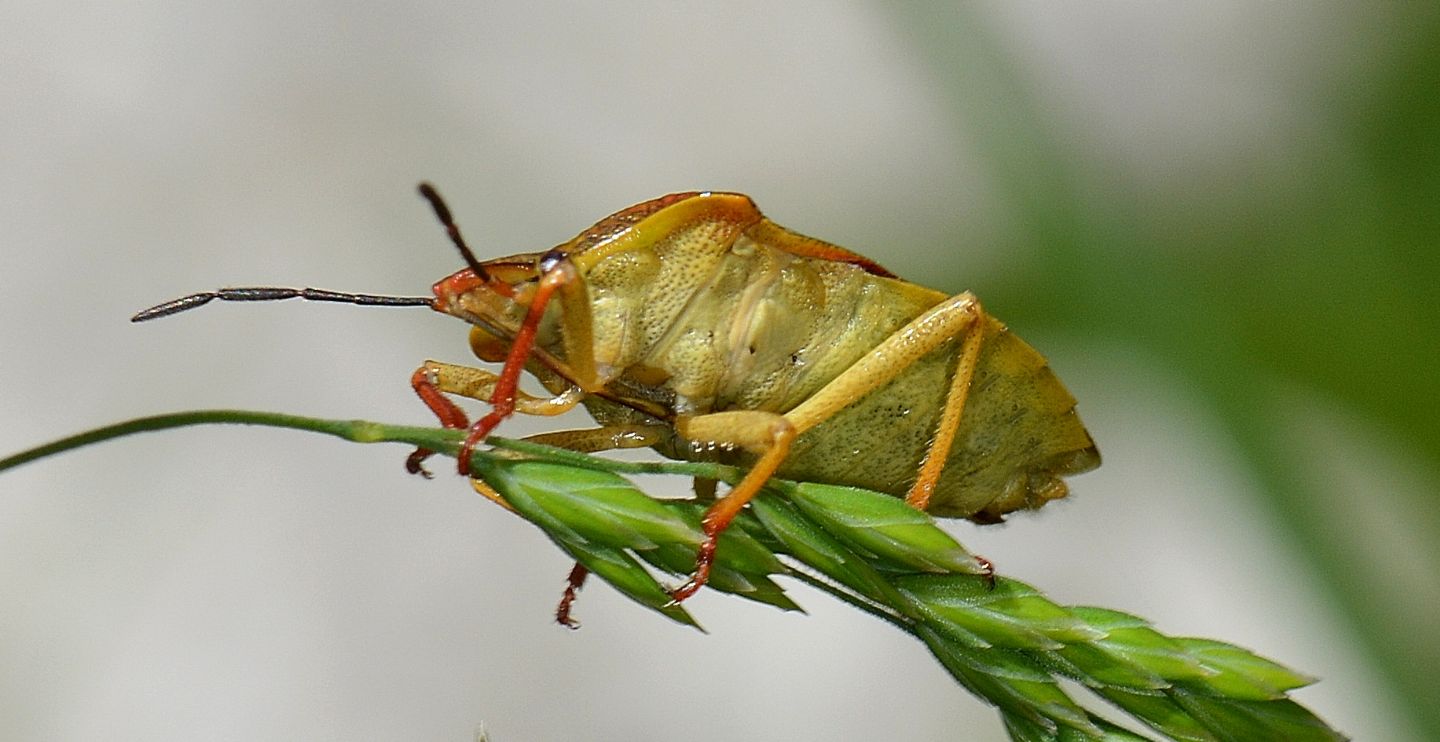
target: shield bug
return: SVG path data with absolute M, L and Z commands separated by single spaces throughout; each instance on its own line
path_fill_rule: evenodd
M 707 581 L 718 536 L 772 476 L 861 487 L 892 494 L 931 514 L 992 524 L 1011 511 L 1037 507 L 1068 494 L 1063 477 L 1098 467 L 1099 453 L 1075 411 L 1075 400 L 1051 371 L 1044 357 L 988 314 L 971 292 L 953 296 L 899 279 L 867 257 L 779 226 L 763 216 L 749 197 L 737 193 L 693 192 L 671 194 L 621 210 L 550 250 L 480 262 L 468 246 L 435 188 L 423 183 L 421 190 L 468 266 L 436 283 L 431 297 L 388 297 L 307 289 L 237 288 L 194 294 L 141 312 L 132 319 L 143 322 L 215 300 L 248 301 L 292 298 L 378 305 L 426 305 L 470 323 L 470 346 L 481 360 L 503 363 L 499 372 L 427 360 L 412 376 L 413 389 L 446 427 L 469 429 L 459 458 L 464 475 L 470 454 L 501 421 L 512 414 L 553 415 L 583 404 L 599 426 L 534 436 L 545 443 L 585 451 L 647 446 L 670 458 L 724 462 L 745 467 L 748 473 L 707 511 L 694 573 L 672 596 L 684 601 Z M 489 401 L 492 410 L 473 424 L 447 394 Z M 518 389 L 522 370 L 534 375 L 547 394 L 533 395 Z M 584 575 L 574 571 L 559 620 Z M 423 449 L 409 457 L 407 469 L 422 473 Z

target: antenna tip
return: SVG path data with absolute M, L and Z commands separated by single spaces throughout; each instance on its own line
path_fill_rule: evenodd
M 171 315 L 197 307 L 210 302 L 218 296 L 218 292 L 203 292 L 176 299 L 141 311 L 130 318 L 133 324 Z
M 417 189 L 420 194 L 431 206 L 438 219 L 449 229 L 454 223 L 453 217 L 443 199 L 433 185 L 422 180 Z

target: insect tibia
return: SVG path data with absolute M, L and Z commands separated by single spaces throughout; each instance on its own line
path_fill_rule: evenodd
M 433 297 L 407 297 L 349 293 L 310 288 L 258 287 L 238 287 L 197 293 L 163 303 L 140 312 L 131 318 L 131 322 L 141 322 L 171 315 L 198 307 L 217 299 L 225 301 L 272 301 L 296 298 L 314 301 L 323 301 L 376 306 L 431 306 Z

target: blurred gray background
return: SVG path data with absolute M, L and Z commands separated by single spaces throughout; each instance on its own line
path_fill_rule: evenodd
M 629 203 L 692 187 L 746 191 L 776 222 L 868 254 L 900 274 L 952 292 L 969 289 L 1046 355 L 1075 394 L 1107 463 L 1074 483 L 1075 497 L 998 528 L 951 524 L 959 540 L 1059 600 L 1134 611 L 1169 633 L 1231 640 L 1323 679 L 1296 697 L 1358 739 L 1415 740 L 1440 736 L 1433 694 L 1440 662 L 1435 361 L 1437 12 L 1327 3 L 1086 4 L 1000 3 L 896 9 L 884 3 L 582 5 L 415 2 L 392 8 L 288 2 L 190 3 L 161 0 L 111 4 L 8 2 L 0 10 L 0 454 L 127 417 L 194 408 L 234 407 L 423 424 L 431 420 L 405 383 L 420 360 L 466 361 L 465 327 L 428 311 L 291 304 L 221 305 L 140 327 L 126 322 L 134 310 L 196 290 L 255 283 L 422 295 L 459 262 L 412 186 L 422 178 L 438 183 L 482 256 L 548 248 Z M 917 642 L 797 584 L 808 617 L 705 593 L 690 605 L 709 635 L 672 625 L 595 583 L 583 594 L 573 634 L 549 622 L 568 564 L 538 531 L 477 497 L 457 477 L 406 477 L 403 447 L 364 447 L 287 431 L 206 428 L 142 435 L 0 474 L 0 739 L 166 739 L 469 740 L 483 727 L 493 740 L 1004 740 L 997 716 L 954 684 Z M 649 490 L 683 491 L 684 483 L 644 481 Z M 509 435 L 544 429 L 528 420 L 504 428 Z

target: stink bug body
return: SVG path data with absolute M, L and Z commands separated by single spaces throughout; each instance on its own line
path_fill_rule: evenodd
M 421 187 L 468 266 L 434 284 L 432 297 L 385 297 L 302 289 L 228 289 L 184 297 L 138 314 L 137 321 L 174 313 L 211 301 L 299 298 L 381 305 L 423 304 L 471 323 L 470 345 L 479 358 L 504 364 L 499 373 L 427 360 L 412 376 L 412 387 L 447 427 L 470 428 L 459 458 L 463 475 L 471 453 L 500 421 L 516 412 L 551 416 L 583 404 L 600 427 L 535 436 L 543 442 L 583 451 L 649 446 L 669 458 L 730 462 L 748 469 L 747 475 L 708 510 L 694 576 L 672 595 L 682 601 L 706 582 L 718 536 L 771 476 L 862 487 L 895 495 L 934 515 L 994 523 L 1016 509 L 1037 508 L 1068 493 L 1063 478 L 1098 466 L 1098 451 L 1075 411 L 1075 402 L 1040 354 L 985 312 L 973 294 L 949 295 L 901 280 L 864 256 L 788 230 L 766 219 L 747 196 L 732 193 L 692 192 L 668 195 L 621 210 L 549 251 L 479 262 L 471 253 L 442 200 L 430 185 Z M 488 400 L 493 409 L 474 425 L 446 394 Z M 548 392 L 536 397 L 517 388 L 521 371 L 529 371 Z M 428 452 L 418 450 L 406 464 L 417 473 Z M 565 606 L 584 574 L 576 570 Z

